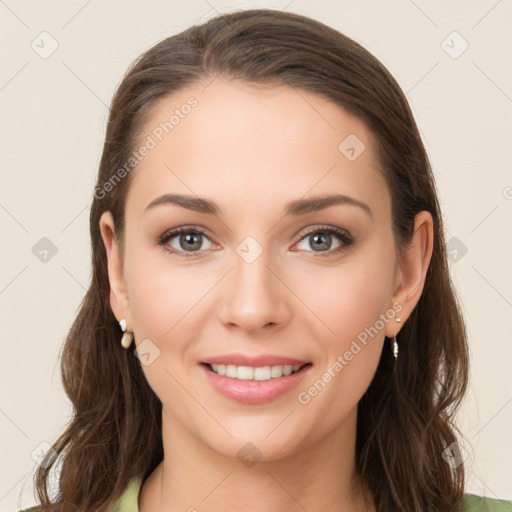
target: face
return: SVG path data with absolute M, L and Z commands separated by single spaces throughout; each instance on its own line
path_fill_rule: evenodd
M 279 458 L 305 448 L 329 436 L 342 438 L 349 424 L 353 425 L 358 403 L 375 374 L 386 335 L 391 337 L 398 331 L 396 290 L 401 278 L 392 231 L 390 194 L 379 170 L 375 140 L 363 122 L 340 107 L 314 94 L 285 87 L 274 88 L 255 86 L 218 78 L 206 88 L 200 83 L 156 103 L 145 125 L 136 149 L 150 147 L 134 171 L 126 202 L 125 247 L 122 275 L 114 284 L 113 308 L 119 319 L 125 317 L 146 362 L 141 366 L 150 385 L 163 404 L 163 416 L 175 432 L 186 432 L 213 450 L 233 457 L 245 442 L 252 442 L 267 459 Z M 239 362 L 231 370 L 242 379 L 214 374 L 205 363 L 215 359 L 218 364 Z M 279 361 L 302 367 L 295 374 L 267 379 L 281 374 Z M 253 372 L 236 366 L 271 367 Z M 314 202 L 334 195 L 337 199 Z M 248 359 L 229 359 L 241 355 Z

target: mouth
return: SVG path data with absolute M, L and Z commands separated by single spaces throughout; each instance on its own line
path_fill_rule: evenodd
M 299 365 L 278 365 L 259 367 L 228 365 L 202 362 L 199 366 L 203 371 L 205 377 L 212 389 L 229 399 L 240 403 L 253 405 L 266 403 L 287 395 L 302 382 L 312 367 L 312 362 Z

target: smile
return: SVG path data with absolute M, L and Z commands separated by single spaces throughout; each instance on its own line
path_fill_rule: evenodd
M 298 371 L 302 365 L 279 365 L 258 367 L 217 364 L 210 364 L 211 370 L 219 375 L 241 380 L 246 380 L 265 381 L 290 375 Z

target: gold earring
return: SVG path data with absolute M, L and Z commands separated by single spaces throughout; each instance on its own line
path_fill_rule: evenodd
M 123 348 L 128 349 L 133 341 L 134 335 L 133 337 L 133 332 L 130 332 L 126 330 L 127 326 L 126 323 L 126 319 L 122 319 L 119 323 L 120 326 L 122 331 L 123 331 L 123 335 L 121 340 L 121 344 Z

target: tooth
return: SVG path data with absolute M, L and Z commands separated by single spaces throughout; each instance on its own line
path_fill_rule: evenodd
M 254 376 L 254 368 L 249 366 L 239 366 L 237 372 L 237 378 L 241 380 L 253 380 Z
M 284 365 L 283 368 L 283 375 L 285 375 L 286 376 L 291 374 L 292 372 L 292 366 L 290 365 Z
M 296 365 L 292 366 L 293 373 L 294 372 L 295 372 L 299 370 L 301 366 L 302 365 Z
M 265 367 L 258 367 L 254 369 L 254 380 L 264 381 L 265 380 L 270 380 L 271 378 L 271 369 L 270 365 Z
M 237 367 L 234 365 L 227 365 L 226 367 L 226 371 L 225 375 L 228 377 L 235 378 L 237 378 Z
M 218 368 L 217 371 L 219 375 L 225 375 L 226 371 L 226 365 L 221 364 L 217 364 Z
M 212 363 L 211 364 L 212 368 L 214 372 L 218 373 L 218 366 L 220 365 Z
M 276 365 L 271 367 L 271 376 L 272 378 L 281 377 L 283 374 L 283 366 L 281 365 Z

